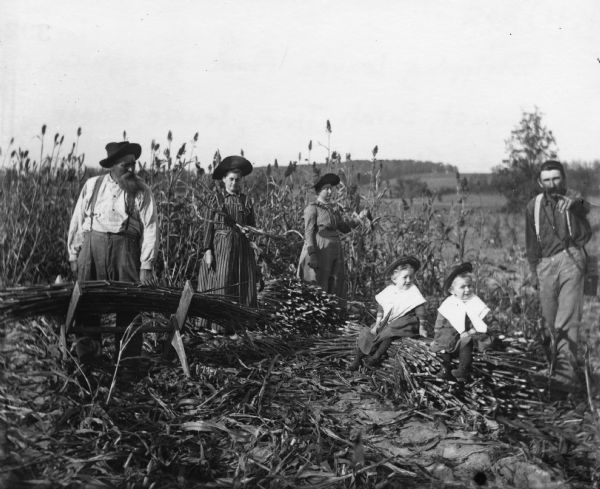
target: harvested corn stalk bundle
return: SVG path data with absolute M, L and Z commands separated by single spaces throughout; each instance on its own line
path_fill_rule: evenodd
M 389 358 L 382 367 L 370 372 L 375 385 L 399 400 L 444 410 L 453 409 L 472 412 L 489 416 L 502 413 L 511 415 L 541 409 L 544 405 L 545 388 L 534 381 L 546 364 L 535 358 L 531 358 L 532 342 L 519 337 L 503 339 L 502 351 L 493 351 L 474 355 L 473 380 L 466 388 L 455 382 L 445 380 L 440 376 L 441 366 L 440 360 L 429 349 L 427 343 L 421 340 L 407 339 L 395 342 L 388 351 Z M 344 336 L 319 340 L 310 351 L 324 362 L 341 362 L 342 358 L 351 361 L 356 340 L 356 325 L 349 325 Z
M 182 290 L 163 287 L 149 288 L 121 282 L 91 281 L 80 283 L 81 295 L 78 308 L 90 313 L 110 313 L 122 311 L 153 312 L 172 314 L 177 310 Z M 66 315 L 74 285 L 74 283 L 53 285 L 15 288 L 0 291 L 0 315 L 1 321 L 40 315 Z M 226 297 L 212 294 L 194 293 L 188 311 L 189 317 L 202 317 L 226 326 L 246 328 L 261 319 L 261 314 L 258 309 L 240 305 L 230 300 Z
M 342 309 L 338 298 L 325 292 L 319 287 L 302 281 L 294 277 L 284 277 L 269 281 L 259 295 L 258 300 L 261 307 L 265 312 L 264 319 L 260 324 L 261 328 L 270 333 L 281 334 L 291 334 L 320 335 L 333 332 L 343 324 Z

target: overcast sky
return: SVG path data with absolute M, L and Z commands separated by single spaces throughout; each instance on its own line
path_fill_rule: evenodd
M 314 140 L 311 158 L 322 161 L 327 151 L 316 142 L 326 143 L 325 121 L 332 123 L 331 147 L 356 159 L 367 158 L 377 143 L 382 159 L 405 158 L 439 161 L 457 165 L 461 171 L 488 171 L 505 157 L 505 140 L 523 112 L 538 106 L 556 137 L 561 159 L 600 160 L 600 1 L 572 1 L 446 1 L 351 1 L 272 0 L 252 1 L 105 1 L 101 2 L 4 0 L 0 2 L 0 144 L 4 149 L 12 135 L 23 148 L 38 149 L 37 133 L 45 122 L 49 133 L 65 133 L 65 142 L 73 142 L 78 125 L 84 131 L 79 145 L 91 165 L 105 156 L 104 144 L 122 138 L 122 132 L 143 145 L 142 161 L 153 137 L 164 146 L 167 132 L 172 129 L 175 147 L 200 133 L 195 153 L 206 166 L 218 147 L 223 155 L 244 152 L 257 165 L 306 157 L 308 141 Z

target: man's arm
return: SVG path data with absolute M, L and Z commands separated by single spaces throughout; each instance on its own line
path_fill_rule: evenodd
M 541 249 L 535 228 L 534 216 L 533 215 L 534 210 L 531 205 L 528 205 L 525 214 L 525 227 L 526 249 L 527 261 L 528 259 L 531 275 L 537 276 L 536 269 L 541 256 Z
M 142 233 L 140 245 L 141 249 L 140 258 L 140 270 L 152 270 L 154 262 L 156 258 L 158 247 L 158 237 L 157 214 L 156 205 L 151 190 L 147 187 L 143 194 L 143 199 L 140 208 L 140 219 L 142 227 Z
M 571 204 L 567 201 L 565 204 L 566 208 L 570 210 L 573 214 L 579 217 L 583 217 L 587 215 L 590 211 L 591 207 L 590 203 L 589 203 L 581 197 L 577 197 L 579 198 L 572 199 Z
M 71 217 L 67 239 L 67 248 L 69 260 L 70 263 L 77 262 L 78 257 L 82 244 L 82 226 L 85 218 L 84 209 L 87 204 L 88 198 L 88 193 L 87 191 L 90 180 L 88 180 L 84 185 L 80 193 Z M 76 269 L 72 271 L 76 272 Z

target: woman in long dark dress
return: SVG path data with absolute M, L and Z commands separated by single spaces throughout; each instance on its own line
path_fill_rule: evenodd
M 339 176 L 329 173 L 322 176 L 314 186 L 318 198 L 306 207 L 304 213 L 305 231 L 303 248 L 301 252 L 297 273 L 298 277 L 309 283 L 315 283 L 327 292 L 335 295 L 344 300 L 347 295 L 346 273 L 343 249 L 340 237 L 342 233 L 347 233 L 359 224 L 359 219 L 365 215 L 366 211 L 351 219 L 345 219 L 339 206 L 334 205 L 331 201 L 334 189 L 340 182 Z
M 200 265 L 197 289 L 201 292 L 224 295 L 241 304 L 255 307 L 257 303 L 257 271 L 255 255 L 243 226 L 256 226 L 255 217 L 252 205 L 245 194 L 241 193 L 241 179 L 252 171 L 252 163 L 240 156 L 229 156 L 222 160 L 211 175 L 213 179 L 223 181 L 223 191 L 218 190 L 211 196 L 205 218 L 204 244 L 203 242 L 204 257 Z M 210 325 L 205 319 L 198 324 L 205 327 Z

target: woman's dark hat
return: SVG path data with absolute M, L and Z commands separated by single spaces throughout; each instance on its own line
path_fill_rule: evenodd
M 314 187 L 316 192 L 319 193 L 323 186 L 328 185 L 328 184 L 332 186 L 338 185 L 340 182 L 340 177 L 333 173 L 327 173 L 319 178 L 317 182 L 315 183 Z
M 123 141 L 121 142 L 111 142 L 106 145 L 105 148 L 107 152 L 107 157 L 99 162 L 100 165 L 105 168 L 110 168 L 122 157 L 130 154 L 134 156 L 137 161 L 141 154 L 141 146 L 136 143 L 131 143 L 127 141 Z
M 398 267 L 403 266 L 409 265 L 413 268 L 415 272 L 418 271 L 421 265 L 420 261 L 414 256 L 402 256 L 396 260 L 386 267 L 384 274 L 386 278 L 389 278 Z
M 456 277 L 467 273 L 471 273 L 473 271 L 473 267 L 470 262 L 466 262 L 454 267 L 444 281 L 443 286 L 444 291 L 447 292 L 451 287 L 453 282 Z
M 248 160 L 241 156 L 234 155 L 224 158 L 218 165 L 213 172 L 212 177 L 215 180 L 220 180 L 226 176 L 229 171 L 239 171 L 243 177 L 252 172 L 253 168 L 252 164 Z

